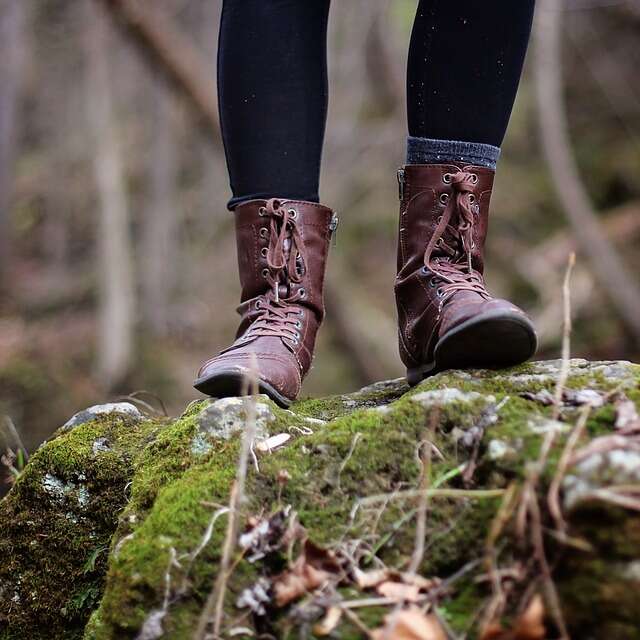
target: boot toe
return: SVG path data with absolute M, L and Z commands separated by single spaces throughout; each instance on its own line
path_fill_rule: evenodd
M 249 352 L 231 352 L 220 355 L 204 364 L 200 370 L 193 386 L 203 393 L 215 397 L 241 396 L 244 392 L 252 373 L 253 354 Z M 258 381 L 259 391 L 267 395 L 280 405 L 287 406 L 296 398 L 300 391 L 301 385 L 301 378 L 299 369 L 293 357 L 277 354 L 256 353 Z

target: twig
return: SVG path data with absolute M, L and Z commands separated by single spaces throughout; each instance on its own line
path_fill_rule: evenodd
M 562 346 L 562 358 L 560 370 L 555 388 L 554 405 L 554 410 L 552 415 L 552 419 L 557 420 L 561 410 L 563 394 L 570 370 L 570 339 L 572 327 L 571 318 L 570 279 L 573 268 L 575 264 L 575 253 L 572 252 L 569 257 L 563 283 L 563 312 L 564 316 L 563 323 Z
M 248 406 L 246 407 L 247 422 L 242 441 L 241 450 L 238 462 L 236 478 L 232 486 L 228 510 L 230 514 L 218 575 L 214 588 L 210 593 L 200 617 L 193 640 L 205 640 L 209 625 L 213 617 L 213 632 L 215 636 L 219 636 L 222 622 L 225 588 L 230 574 L 229 569 L 232 553 L 236 543 L 238 527 L 237 521 L 241 505 L 245 498 L 245 488 L 248 466 L 248 460 L 255 435 L 256 424 L 255 415 L 255 399 L 258 390 L 257 375 L 257 362 L 253 353 L 249 379 L 245 380 L 245 398 L 248 390 L 252 391 L 252 398 L 245 400 Z
M 341 475 L 349 461 L 353 455 L 356 446 L 359 440 L 363 434 L 358 431 L 354 436 L 352 440 L 350 448 L 346 456 L 342 462 L 339 468 L 336 481 L 336 489 L 339 490 L 340 486 Z
M 569 636 L 562 612 L 558 595 L 551 574 L 551 572 L 545 552 L 540 512 L 535 492 L 530 497 L 529 512 L 531 515 L 531 538 L 537 560 L 542 572 L 544 586 L 551 613 L 555 623 L 561 635 L 561 640 L 570 640 Z
M 559 495 L 561 483 L 566 473 L 573 452 L 583 433 L 592 409 L 591 404 L 586 404 L 581 411 L 578 421 L 567 440 L 559 461 L 547 495 L 547 499 L 549 510 L 557 528 L 563 536 L 566 535 L 567 527 L 560 506 Z
M 432 489 L 422 490 L 418 489 L 416 490 L 409 490 L 399 491 L 394 494 L 378 494 L 358 499 L 358 506 L 367 506 L 381 502 L 390 499 L 408 499 L 421 497 L 424 492 L 428 498 L 475 499 L 487 499 L 501 497 L 506 491 L 502 489 L 473 490 L 455 489 Z
M 482 631 L 501 614 L 505 602 L 505 598 L 499 573 L 497 568 L 495 544 L 512 515 L 515 508 L 518 493 L 516 484 L 512 483 L 508 487 L 500 506 L 491 524 L 485 544 L 485 556 L 484 561 L 492 587 L 492 597 L 485 610 L 480 625 Z
M 362 621 L 355 612 L 348 608 L 343 607 L 342 603 L 338 605 L 346 617 L 368 638 L 372 638 L 373 636 L 371 631 Z
M 2 417 L 8 431 L 11 436 L 14 440 L 14 442 L 18 449 L 22 450 L 26 462 L 29 456 L 28 455 L 27 450 L 23 443 L 18 431 L 10 417 L 7 415 L 2 416 Z
M 429 478 L 431 467 L 431 462 L 432 448 L 430 440 L 425 440 L 420 448 L 423 453 L 420 455 L 421 469 L 419 483 L 420 496 L 417 510 L 414 548 L 408 570 L 409 573 L 416 574 L 422 562 L 424 556 L 428 502 L 427 490 L 429 487 Z M 431 416 L 429 431 L 429 436 L 433 433 L 439 417 L 439 411 L 434 411 Z M 427 451 L 424 453 L 425 447 Z

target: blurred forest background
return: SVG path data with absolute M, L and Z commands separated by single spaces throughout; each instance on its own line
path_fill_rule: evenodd
M 176 414 L 197 394 L 190 386 L 200 362 L 228 344 L 237 326 L 235 311 L 239 295 L 232 216 L 224 208 L 230 193 L 216 118 L 215 63 L 221 0 L 0 0 L 0 415 L 17 430 L 30 450 L 75 412 L 89 405 L 133 395 L 161 410 Z M 640 267 L 640 1 L 539 0 L 537 29 L 500 163 L 492 209 L 487 278 L 493 292 L 508 296 L 531 312 L 541 335 L 540 357 L 557 357 L 562 332 L 562 280 L 568 255 L 574 248 L 579 256 L 572 283 L 573 356 L 640 359 L 640 300 L 637 274 Z M 402 163 L 406 130 L 404 93 L 406 53 L 416 0 L 334 0 L 329 24 L 330 104 L 321 188 L 322 200 L 340 211 L 341 223 L 329 263 L 328 314 L 304 395 L 351 391 L 373 380 L 403 375 L 397 354 L 393 294 L 397 213 L 396 167 Z

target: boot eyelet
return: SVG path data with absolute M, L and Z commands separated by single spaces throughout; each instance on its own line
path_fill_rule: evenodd
M 437 221 L 438 226 L 442 221 L 443 217 L 444 216 L 438 216 Z
M 475 197 L 474 195 L 470 193 L 468 196 L 469 200 L 470 203 L 473 204 L 475 203 Z
M 476 214 L 479 214 L 480 210 L 479 204 L 476 203 L 473 208 L 473 212 Z
M 259 232 L 260 237 L 265 238 L 269 237 L 268 236 L 268 230 L 266 227 L 262 227 Z
M 422 266 L 420 270 L 421 274 L 427 276 L 431 273 L 430 272 L 429 270 L 426 266 Z
M 290 208 L 288 211 L 288 212 L 292 219 L 297 219 L 298 215 L 298 213 L 296 209 Z
M 436 291 L 436 294 L 439 298 L 443 297 L 444 293 L 443 289 L 440 287 L 438 287 Z
M 446 184 L 447 184 L 451 183 L 452 175 L 451 173 L 444 173 L 442 177 L 442 181 Z
M 258 310 L 262 308 L 262 304 L 260 300 L 257 300 L 254 306 L 256 310 Z
M 300 298 L 305 298 L 306 296 L 306 291 L 302 286 L 299 290 L 299 294 Z
M 437 284 L 436 279 L 435 277 L 429 281 L 429 285 L 431 288 L 435 288 Z
M 302 327 L 302 325 L 301 321 L 296 321 L 294 326 L 299 329 L 303 328 Z
M 258 211 L 258 215 L 262 217 L 266 215 L 267 211 L 265 207 L 260 207 Z
M 442 193 L 439 198 L 439 199 L 442 204 L 446 204 L 448 202 L 449 198 L 449 194 L 445 193 Z
M 266 278 L 269 276 L 269 269 L 266 268 L 262 270 L 262 275 L 265 279 Z
M 477 184 L 478 182 L 478 175 L 474 173 L 472 173 L 471 176 L 471 181 L 473 184 Z
M 303 318 L 304 316 L 304 310 L 302 309 L 300 309 L 298 314 L 300 318 Z
M 268 251 L 269 250 L 265 247 L 264 246 L 261 250 L 261 254 L 263 257 L 267 257 Z
M 443 242 L 442 238 L 439 238 L 436 242 L 436 247 L 441 248 L 442 248 L 443 244 Z

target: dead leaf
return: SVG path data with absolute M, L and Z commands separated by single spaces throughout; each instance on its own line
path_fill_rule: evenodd
M 287 508 L 277 512 L 267 518 L 251 520 L 249 528 L 239 537 L 238 545 L 247 552 L 247 558 L 249 562 L 254 562 L 281 548 L 283 544 L 283 537 L 285 533 L 289 509 Z
M 406 584 L 398 582 L 386 581 L 377 585 L 376 590 L 378 594 L 384 597 L 392 599 L 398 602 L 410 602 L 414 603 L 420 601 L 420 590 L 418 586 Z
M 268 453 L 284 445 L 287 441 L 291 439 L 292 435 L 285 433 L 281 433 L 272 436 L 264 440 L 257 442 L 255 446 L 256 450 L 262 453 Z
M 382 582 L 388 579 L 390 575 L 390 571 L 387 569 L 380 569 L 367 571 L 363 571 L 356 567 L 353 571 L 354 578 L 357 585 L 360 589 L 368 589 L 376 587 Z
M 339 607 L 331 606 L 327 611 L 323 619 L 314 625 L 313 630 L 314 635 L 325 636 L 330 634 L 338 625 L 342 616 L 342 609 Z
M 511 630 L 506 630 L 498 623 L 493 623 L 488 626 L 481 635 L 480 640 L 544 640 L 546 635 L 546 631 L 544 623 L 544 605 L 541 597 L 538 593 L 532 599 L 524 612 L 516 620 Z
M 248 608 L 254 613 L 262 616 L 266 614 L 266 610 L 265 606 L 271 602 L 271 584 L 269 580 L 265 578 L 259 578 L 257 582 L 250 587 L 243 590 L 240 594 L 236 602 L 236 607 L 241 608 Z
M 441 582 L 440 578 L 426 578 L 414 573 L 403 573 L 399 576 L 405 584 L 409 584 L 417 586 L 422 591 L 426 592 L 436 587 L 440 586 Z
M 275 602 L 278 607 L 282 607 L 320 586 L 330 579 L 331 575 L 329 572 L 317 568 L 307 563 L 304 556 L 300 556 L 296 561 L 291 569 L 284 572 L 274 579 L 273 586 L 275 597 Z
M 446 640 L 446 635 L 435 615 L 425 615 L 418 607 L 411 607 L 385 616 L 385 623 L 384 627 L 374 630 L 371 635 L 373 640 Z
M 342 570 L 339 562 L 333 553 L 316 545 L 310 541 L 306 540 L 301 554 L 290 568 L 273 579 L 273 588 L 275 596 L 275 602 L 278 607 L 282 607 L 322 585 L 332 578 L 339 580 L 342 575 Z

